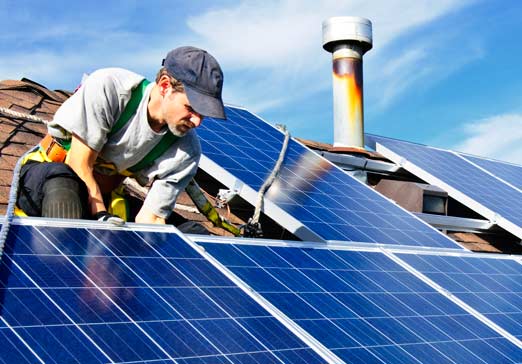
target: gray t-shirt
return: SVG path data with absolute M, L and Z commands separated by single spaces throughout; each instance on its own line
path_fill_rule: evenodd
M 154 83 L 148 85 L 136 112 L 121 130 L 108 138 L 108 134 L 120 116 L 131 96 L 132 90 L 145 78 L 130 71 L 118 68 L 99 69 L 89 75 L 82 85 L 58 110 L 48 128 L 51 135 L 60 138 L 69 138 L 71 133 L 76 134 L 91 148 L 99 153 L 98 158 L 106 162 L 113 163 L 118 171 L 123 171 L 141 161 L 161 139 L 164 134 L 170 132 L 166 127 L 159 134 L 150 128 L 147 117 L 147 107 L 150 94 Z M 186 135 L 176 140 L 172 146 L 150 166 L 137 172 L 134 176 L 141 185 L 153 184 L 143 204 L 158 217 L 168 218 L 174 207 L 177 196 L 186 186 L 196 172 L 201 153 L 199 140 L 194 130 L 190 130 Z

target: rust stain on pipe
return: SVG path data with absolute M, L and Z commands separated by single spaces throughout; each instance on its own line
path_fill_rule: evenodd
M 333 58 L 333 77 L 334 99 L 334 112 L 335 118 L 341 119 L 336 121 L 335 126 L 344 130 L 336 130 L 334 135 L 341 136 L 344 139 L 339 141 L 346 146 L 351 146 L 360 148 L 364 148 L 364 141 L 362 140 L 363 126 L 363 90 L 362 63 L 361 59 L 349 57 Z

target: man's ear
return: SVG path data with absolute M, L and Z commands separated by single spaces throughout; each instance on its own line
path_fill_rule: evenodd
M 162 75 L 164 76 L 161 76 L 158 82 L 158 85 L 160 90 L 160 94 L 163 96 L 165 96 L 168 90 L 171 86 L 170 80 L 168 76 L 166 75 Z

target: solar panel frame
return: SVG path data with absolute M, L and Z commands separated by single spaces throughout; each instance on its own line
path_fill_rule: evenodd
M 207 244 L 220 243 L 224 245 L 231 245 L 243 247 L 251 245 L 258 247 L 269 247 L 290 248 L 288 247 L 304 248 L 306 252 L 316 250 L 328 251 L 328 249 L 334 249 L 334 251 L 369 252 L 380 253 L 384 259 L 388 259 L 407 271 L 410 274 L 434 290 L 444 301 L 437 299 L 433 295 L 424 303 L 432 316 L 434 307 L 438 306 L 448 313 L 453 312 L 456 316 L 463 315 L 458 312 L 466 312 L 466 317 L 469 317 L 461 327 L 464 331 L 460 335 L 458 332 L 452 332 L 451 335 L 457 335 L 451 340 L 457 340 L 461 344 L 465 342 L 469 351 L 473 347 L 477 348 L 477 345 L 484 351 L 484 347 L 480 347 L 477 340 L 473 339 L 474 335 L 468 330 L 464 330 L 464 327 L 469 327 L 469 325 L 480 325 L 469 330 L 479 330 L 482 325 L 492 332 L 498 333 L 498 338 L 502 338 L 501 345 L 506 346 L 508 341 L 513 344 L 508 351 L 512 352 L 507 356 L 517 357 L 517 361 L 510 361 L 498 350 L 488 345 L 489 350 L 492 350 L 489 355 L 482 352 L 473 353 L 477 362 L 499 363 L 501 362 L 510 363 L 522 361 L 522 351 L 514 351 L 514 347 L 522 348 L 522 344 L 505 330 L 486 318 L 463 302 L 457 299 L 439 286 L 422 275 L 395 255 L 395 253 L 402 253 L 409 252 L 418 253 L 419 251 L 414 248 L 404 247 L 390 247 L 374 248 L 363 245 L 355 246 L 348 246 L 345 244 L 326 244 L 310 243 L 280 242 L 257 239 L 246 241 L 239 239 L 234 239 L 211 237 L 206 237 L 191 235 L 189 237 L 208 249 Z M 376 357 L 387 363 L 406 363 L 410 361 L 413 363 L 418 363 L 410 356 L 415 353 L 418 355 L 426 355 L 427 351 L 434 350 L 433 347 L 428 347 L 410 352 L 408 351 L 409 355 L 405 355 L 404 351 L 396 352 L 387 352 L 385 355 L 382 351 L 388 346 L 376 346 L 380 349 L 370 349 L 372 354 L 371 359 L 376 362 Z M 236 274 L 238 266 L 230 266 L 234 262 L 245 258 L 238 257 L 235 253 L 228 252 L 224 255 L 215 258 L 215 259 Z M 433 361 L 434 355 L 439 355 L 448 349 L 450 354 L 452 349 L 448 346 L 441 346 L 436 349 L 438 350 L 430 355 L 426 356 L 426 363 L 436 362 L 439 363 L 439 361 Z M 257 293 L 256 287 L 249 284 L 249 280 L 244 281 L 241 274 L 239 276 L 240 279 L 239 284 L 243 280 L 243 284 L 246 284 L 245 290 Z M 433 249 L 430 251 L 425 249 L 421 252 L 436 254 L 451 254 L 454 252 L 448 252 L 443 250 Z M 362 355 L 360 361 L 353 361 L 353 363 L 361 363 L 366 362 L 363 360 L 369 360 L 367 356 L 368 352 L 358 352 L 358 355 Z M 321 337 L 326 337 L 330 329 L 332 333 L 336 328 L 330 325 Z M 304 262 L 301 269 L 313 269 L 311 264 Z M 362 303 L 348 307 L 352 308 L 357 307 L 365 308 Z M 290 315 L 290 319 L 295 319 L 300 325 L 303 321 Z M 491 357 L 501 359 L 504 361 L 490 361 Z M 252 256 L 248 255 L 250 263 L 254 262 L 254 266 L 257 264 L 255 260 L 252 262 Z M 333 351 L 338 354 L 342 353 L 343 349 L 337 349 Z M 398 320 L 409 320 L 408 314 Z M 349 331 L 344 330 L 351 333 L 358 329 L 351 327 Z M 434 335 L 425 330 L 422 335 Z M 405 347 L 413 348 L 416 344 L 412 346 L 411 344 L 405 344 Z M 349 352 L 352 358 L 354 354 L 354 350 L 350 349 Z M 433 329 L 433 325 L 436 326 L 440 324 L 431 323 L 429 327 Z M 330 338 L 338 337 L 342 333 L 337 333 Z M 317 307 L 323 307 L 323 304 L 318 302 Z M 419 327 L 420 322 L 415 322 L 415 327 Z M 268 300 L 270 303 L 280 308 L 269 299 Z M 365 329 L 361 329 L 359 333 L 363 334 Z M 487 339 L 488 342 L 493 341 L 498 339 Z M 461 252 L 455 252 L 454 255 L 459 255 Z M 464 334 L 459 340 L 457 337 Z M 395 359 L 394 360 L 388 355 L 392 355 Z M 261 294 L 265 299 L 266 294 Z M 328 324 L 323 321 L 322 325 Z M 310 328 L 303 327 L 308 331 Z M 281 294 L 276 291 L 274 294 Z M 454 363 L 452 360 L 447 363 Z M 208 253 L 212 256 L 212 251 Z M 473 346 L 476 341 L 478 344 Z M 281 249 L 276 253 L 279 254 Z M 388 326 L 386 329 L 391 330 Z M 471 255 L 475 253 L 467 253 Z M 346 258 L 343 255 L 343 260 Z M 265 260 L 264 263 L 269 262 Z M 419 314 L 423 315 L 421 311 Z M 342 316 L 346 314 L 339 314 Z M 324 344 L 328 347 L 330 345 Z M 466 254 L 464 251 L 462 254 Z M 314 308 L 316 305 L 312 305 Z M 402 354 L 404 357 L 400 357 Z M 394 357 L 398 355 L 399 357 Z
M 291 139 L 283 165 L 279 176 L 265 195 L 263 212 L 302 240 L 321 242 L 329 240 L 366 242 L 372 244 L 411 244 L 419 246 L 423 245 L 459 249 L 465 249 L 434 228 L 350 175 L 298 141 Z M 198 129 L 203 151 L 199 167 L 250 204 L 255 205 L 258 193 L 256 189 L 260 187 L 278 156 L 282 143 L 283 133 L 256 115 L 242 108 L 227 106 L 227 116 L 237 118 L 237 122 L 231 121 L 209 120 Z M 242 149 L 248 149 L 247 155 L 226 139 L 238 134 L 240 140 L 248 140 L 250 147 L 243 145 Z M 260 167 L 263 172 L 258 174 L 253 167 L 245 168 L 244 163 L 254 163 L 257 155 L 269 165 Z M 311 179 L 317 178 L 321 185 L 321 191 L 308 182 L 306 178 L 300 177 L 299 173 L 308 173 Z M 324 181 L 317 175 L 326 171 L 326 166 L 328 171 L 325 175 L 329 182 Z M 323 200 L 328 200 L 331 206 L 327 208 L 323 206 Z M 308 205 L 304 208 L 300 207 L 304 199 Z M 298 163 L 297 158 L 303 158 L 302 166 Z M 352 210 L 348 203 L 358 205 Z M 294 184 L 306 184 L 306 188 Z M 306 167 L 305 162 L 314 164 Z M 362 204 L 356 202 L 360 197 Z M 294 191 L 300 191 L 298 197 Z M 257 126 L 244 125 L 250 123 Z M 338 203 L 339 198 L 343 204 Z
M 263 352 L 253 353 L 248 353 L 240 354 L 236 355 L 232 353 L 224 353 L 228 359 L 222 360 L 215 356 L 216 363 L 220 362 L 227 363 L 232 362 L 232 356 L 237 356 L 238 358 L 243 355 L 245 360 L 247 359 L 245 355 L 252 356 L 249 360 L 261 360 L 262 356 L 262 362 L 275 362 L 280 363 L 283 357 L 289 360 L 295 360 L 292 362 L 298 362 L 312 360 L 312 352 L 315 360 L 321 356 L 317 353 L 317 349 L 309 346 L 301 337 L 295 336 L 295 334 L 292 330 L 288 330 L 287 324 L 286 326 L 285 323 L 281 323 L 279 319 L 272 316 L 266 316 L 271 318 L 266 321 L 268 324 L 270 320 L 275 320 L 276 325 L 265 325 L 260 321 L 256 322 L 258 328 L 266 327 L 265 328 L 271 327 L 270 330 L 275 329 L 279 327 L 284 328 L 287 336 L 280 334 L 281 338 L 286 337 L 290 339 L 287 335 L 291 335 L 292 340 L 296 340 L 303 344 L 302 350 L 287 350 L 291 348 L 286 344 L 288 348 L 283 350 L 280 346 L 275 352 L 282 355 L 281 357 L 272 354 L 272 361 L 266 356 L 273 350 L 266 347 L 266 354 L 263 354 Z M 201 262 L 205 261 L 208 266 L 212 266 L 212 263 L 203 259 L 205 259 L 199 252 L 200 248 L 193 243 L 182 236 L 175 228 L 171 227 L 143 226 L 136 228 L 136 224 L 130 224 L 125 228 L 116 230 L 129 232 L 133 235 L 137 229 L 139 234 L 147 231 L 157 233 L 158 230 L 166 233 L 170 233 L 181 239 L 185 243 L 187 244 L 186 247 L 192 254 L 200 258 Z M 77 229 L 79 224 L 83 227 L 93 228 L 94 225 L 99 229 L 92 229 L 91 231 L 97 232 L 102 231 L 108 232 L 114 228 L 109 224 L 90 223 L 83 221 L 79 221 L 76 223 L 73 221 L 63 222 L 65 221 L 59 221 L 57 225 L 60 227 L 68 228 L 71 227 Z M 47 229 L 50 224 L 52 227 L 54 221 L 46 219 L 30 218 L 32 219 L 15 219 L 14 226 L 23 226 L 32 227 L 36 225 L 36 229 L 40 229 L 38 231 Z M 130 261 L 133 259 L 132 256 L 122 255 L 124 251 L 120 252 L 112 251 L 109 247 L 105 246 L 104 248 L 110 250 L 112 255 L 117 259 L 121 259 L 126 261 Z M 74 243 L 72 248 L 69 243 L 67 249 L 72 249 L 72 251 L 63 251 L 65 257 L 70 255 L 70 259 L 76 259 L 78 252 L 75 251 L 74 247 Z M 70 322 L 77 328 L 78 324 L 86 329 L 85 323 L 78 322 L 77 317 L 71 317 Z M 191 359 L 176 359 L 176 362 L 181 363 L 198 363 L 197 358 Z M 132 316 L 131 318 L 133 321 L 134 314 L 132 310 L 130 310 L 130 306 L 128 307 L 123 307 L 123 310 Z M 218 338 L 223 339 L 228 335 L 233 335 L 232 327 L 227 331 L 226 335 L 222 335 Z M 162 279 L 160 276 L 158 281 L 160 285 L 159 287 L 150 287 L 157 290 L 161 290 L 162 283 Z M 249 330 L 245 329 L 256 341 L 260 337 L 257 333 L 252 335 Z M 239 320 L 247 320 L 243 323 L 248 325 L 248 316 L 246 315 L 242 318 L 237 318 L 239 324 Z M 265 309 L 260 306 L 251 306 L 253 307 L 257 307 L 268 315 L 271 315 Z M 229 279 L 224 276 L 222 276 L 225 281 L 230 282 L 231 287 L 236 287 Z M 8 330 L 5 324 L 3 326 L 2 324 L 4 320 L 0 321 L 0 329 Z M 110 357 L 111 356 L 106 355 L 104 362 L 113 362 Z M 45 287 L 50 286 L 54 286 L 51 280 L 43 289 L 50 290 L 52 289 L 52 287 L 48 289 Z M 211 361 L 213 357 L 205 357 L 205 360 L 201 361 L 206 363 Z M 232 320 L 236 320 L 232 315 L 231 311 L 226 310 L 228 316 L 232 318 Z M 204 331 L 211 335 L 215 335 L 214 328 L 210 331 Z M 158 343 L 161 347 L 166 344 L 161 341 L 161 338 L 157 338 L 159 339 Z M 208 284 L 206 288 L 201 288 L 207 291 L 205 292 L 211 292 L 208 290 L 212 287 Z M 203 320 L 200 320 L 199 321 L 197 317 L 194 322 L 200 322 L 203 324 L 207 321 Z M 252 299 L 246 295 L 241 291 L 241 295 L 243 295 L 243 297 L 247 297 L 247 301 Z M 44 251 L 40 252 L 45 255 L 49 255 L 51 251 Z M 106 245 L 100 239 L 96 238 L 94 239 L 103 245 Z M 83 334 L 88 340 L 90 336 L 90 332 Z M 96 283 L 96 282 L 92 282 L 95 289 L 100 289 Z M 160 358 L 157 358 L 152 361 L 153 363 L 160 362 Z M 56 309 L 61 309 L 60 304 L 55 304 Z M 331 363 L 337 362 L 333 360 L 329 359 L 325 361 Z M 171 357 L 167 355 L 166 359 L 170 358 L 169 362 L 173 362 Z M 95 236 L 92 233 L 87 231 L 85 234 Z M 58 251 L 62 251 L 52 244 L 50 244 L 54 246 L 51 249 L 58 249 Z M 243 312 L 248 312 L 248 310 L 243 306 Z M 19 326 L 17 330 L 22 330 L 23 326 Z M 75 260 L 72 266 L 76 266 L 77 262 Z M 53 298 L 49 298 L 49 301 L 54 302 Z M 218 307 L 223 307 L 220 304 L 216 303 Z M 145 259 L 150 259 L 151 257 L 146 256 Z M 145 331 L 151 332 L 147 327 Z M 9 254 L 7 254 L 7 259 L 10 259 Z M 220 283 L 222 281 L 216 281 L 216 284 Z M 104 350 L 98 349 L 101 353 Z M 130 271 L 130 274 L 134 274 L 134 272 Z M 188 317 L 182 315 L 179 317 Z M 44 237 L 44 239 L 48 239 L 48 237 Z M 240 292 L 239 288 L 235 288 Z M 142 325 L 141 321 L 137 321 Z M 203 329 L 202 325 L 199 329 Z M 244 298 L 243 300 L 239 302 L 244 302 Z M 275 336 L 274 340 L 278 338 Z M 169 260 L 166 257 L 165 260 Z M 39 286 L 36 283 L 35 286 Z M 42 287 L 38 288 L 42 290 Z M 219 322 L 227 323 L 223 321 Z M 16 331 L 12 331 L 15 333 L 16 335 Z M 277 360 L 274 358 L 280 358 Z M 159 296 L 162 297 L 161 293 Z M 121 256 L 118 258 L 119 254 Z M 224 289 L 228 287 L 223 287 Z M 150 362 L 146 360 L 145 362 Z M 291 340 L 288 342 L 291 343 Z M 254 358 L 259 357 L 258 359 Z M 215 279 L 214 277 L 211 279 Z M 248 326 L 244 326 L 245 328 Z M 140 277 L 137 278 L 141 279 Z M 99 322 L 102 323 L 103 321 Z M 257 342 L 261 343 L 260 341 Z
M 510 218 L 503 216 L 493 207 L 486 206 L 487 202 L 479 202 L 476 197 L 472 197 L 469 192 L 465 193 L 457 187 L 444 179 L 430 172 L 421 166 L 408 160 L 403 154 L 394 150 L 393 144 L 404 146 L 407 145 L 409 149 L 420 148 L 425 152 L 442 153 L 450 157 L 468 168 L 470 173 L 486 179 L 481 185 L 488 186 L 495 186 L 509 194 L 510 199 L 503 199 L 513 206 L 518 201 L 522 201 L 522 193 L 517 189 L 495 176 L 470 162 L 458 153 L 452 151 L 379 136 L 367 134 L 365 136 L 366 144 L 392 161 L 401 167 L 427 182 L 441 188 L 447 192 L 451 197 L 465 205 L 516 236 L 522 238 L 522 223 L 519 226 L 518 221 L 522 222 L 522 214 L 522 210 L 517 212 L 517 208 L 509 208 L 503 204 L 502 207 L 514 215 Z

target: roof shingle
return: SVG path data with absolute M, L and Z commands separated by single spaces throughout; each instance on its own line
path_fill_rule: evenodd
M 0 81 L 0 108 L 8 110 L 0 110 L 0 214 L 5 214 L 8 201 L 8 197 L 12 179 L 12 172 L 19 157 L 39 142 L 46 132 L 46 127 L 43 122 L 32 120 L 21 115 L 13 115 L 9 112 L 16 112 L 37 117 L 43 120 L 51 120 L 58 107 L 72 94 L 62 90 L 52 91 L 28 79 L 23 79 L 19 81 L 13 80 Z

